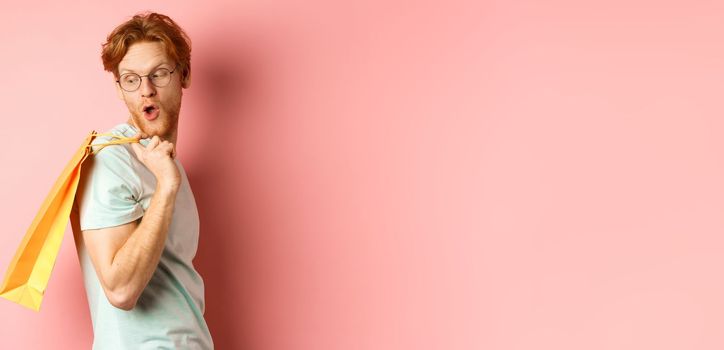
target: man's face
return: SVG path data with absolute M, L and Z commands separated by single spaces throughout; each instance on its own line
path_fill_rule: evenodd
M 118 67 L 120 77 L 125 73 L 135 73 L 143 77 L 140 86 L 137 90 L 129 92 L 124 90 L 117 84 L 118 95 L 125 103 L 131 114 L 130 123 L 149 137 L 156 135 L 167 140 L 175 136 L 177 128 L 182 96 L 181 69 L 176 69 L 170 77 L 170 82 L 162 87 L 155 86 L 146 76 L 161 68 L 172 70 L 176 67 L 176 63 L 168 58 L 163 45 L 159 42 L 138 42 L 130 46 Z M 151 109 L 146 108 L 149 106 L 156 107 Z

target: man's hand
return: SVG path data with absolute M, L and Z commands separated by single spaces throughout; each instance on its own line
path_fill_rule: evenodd
M 161 139 L 157 136 L 153 136 L 149 144 L 145 147 L 138 143 L 131 143 L 133 150 L 137 157 L 153 174 L 156 178 L 157 182 L 157 186 L 161 186 L 166 189 L 177 190 L 181 182 L 181 177 L 177 166 L 173 160 L 175 157 L 175 147 L 173 143 Z M 137 135 L 136 138 L 141 139 L 146 135 Z

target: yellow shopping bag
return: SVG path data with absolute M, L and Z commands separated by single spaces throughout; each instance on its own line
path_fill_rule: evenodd
M 0 289 L 0 296 L 4 298 L 39 312 L 40 306 L 70 217 L 76 192 L 79 182 L 82 163 L 89 155 L 97 153 L 103 148 L 109 145 L 138 142 L 135 138 L 120 137 L 112 134 L 98 134 L 93 130 L 82 144 L 56 181 L 22 240 L 7 271 L 2 285 Z M 91 143 L 97 136 L 110 136 L 117 139 L 110 142 L 91 147 Z M 73 230 L 78 227 L 78 215 L 74 211 L 72 220 Z

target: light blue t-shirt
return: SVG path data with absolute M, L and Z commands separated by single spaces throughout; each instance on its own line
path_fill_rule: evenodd
M 93 350 L 186 349 L 213 349 L 213 342 L 203 315 L 205 310 L 203 280 L 194 268 L 192 262 L 197 250 L 199 231 L 199 217 L 194 197 L 181 162 L 176 158 L 182 181 L 178 192 L 166 242 L 157 268 L 134 308 L 128 311 L 113 307 L 106 297 L 82 239 L 75 238 L 94 330 Z M 122 225 L 142 218 L 155 191 L 156 177 L 137 159 L 129 144 L 106 146 L 94 155 L 90 155 L 83 165 L 75 203 L 79 214 L 81 230 L 97 229 Z M 107 132 L 126 137 L 132 137 L 138 133 L 135 127 L 127 123 L 121 123 Z M 101 136 L 94 140 L 93 145 L 109 142 L 111 137 Z M 151 140 L 145 139 L 140 142 L 145 146 Z

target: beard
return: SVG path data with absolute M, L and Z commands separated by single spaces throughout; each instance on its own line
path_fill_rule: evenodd
M 141 110 L 142 105 L 136 106 L 130 106 L 126 103 L 131 114 L 131 118 L 139 133 L 145 133 L 149 139 L 154 136 L 158 136 L 163 140 L 169 140 L 173 139 L 177 131 L 181 101 L 179 99 L 170 103 L 155 102 L 159 107 L 159 114 L 157 118 L 151 121 L 145 119 Z

